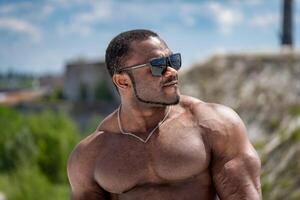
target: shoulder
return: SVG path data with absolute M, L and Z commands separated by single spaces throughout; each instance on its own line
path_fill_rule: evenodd
M 98 131 L 88 136 L 82 140 L 76 146 L 70 154 L 67 166 L 67 172 L 68 176 L 72 189 L 78 191 L 80 187 L 83 190 L 92 188 L 97 185 L 94 180 L 94 172 L 95 162 L 97 158 L 97 153 L 98 149 L 97 148 L 101 151 L 99 147 L 101 147 L 101 140 L 102 142 L 101 136 L 105 132 Z
M 89 163 L 88 161 L 92 160 L 96 154 L 94 153 L 96 149 L 100 148 L 103 142 L 102 135 L 106 132 L 102 131 L 96 131 L 85 138 L 78 143 L 70 154 L 68 162 L 68 171 L 73 171 L 71 170 L 85 167 Z
M 99 125 L 95 131 L 95 132 L 89 135 L 80 141 L 76 146 L 71 153 L 69 157 L 68 164 L 68 171 L 77 170 L 79 169 L 77 168 L 85 168 L 93 166 L 94 163 L 101 154 L 101 152 L 105 151 L 106 147 L 109 142 L 109 137 L 110 139 L 111 135 L 117 133 L 115 122 L 116 121 L 114 116 L 116 111 L 106 117 Z
M 98 133 L 99 131 L 102 132 L 115 134 L 113 133 L 119 133 L 117 118 L 117 115 L 118 109 L 117 109 L 114 111 L 106 117 L 103 120 L 99 125 L 96 130 Z
M 189 110 L 192 114 L 197 120 L 199 125 L 203 125 L 213 130 L 217 129 L 218 127 L 238 125 L 243 125 L 243 122 L 235 111 L 229 107 L 220 104 L 212 103 L 205 102 L 193 97 L 187 96 L 183 96 L 182 94 L 180 102 L 182 106 Z
M 249 143 L 246 128 L 243 122 L 237 113 L 232 109 L 226 106 L 220 104 L 212 103 L 208 103 L 197 99 L 192 97 L 183 96 L 182 100 L 182 104 L 185 105 L 189 109 L 198 125 L 203 131 L 203 135 L 210 146 L 214 149 L 218 149 L 221 151 L 234 143 L 239 143 L 245 146 L 246 143 Z
M 97 148 L 95 147 L 98 143 L 98 146 L 101 142 L 102 144 L 102 135 L 106 134 L 105 133 L 104 131 L 96 130 L 95 132 L 87 136 L 80 141 L 75 147 L 71 153 L 70 156 L 72 159 L 72 156 L 78 156 L 89 152 L 91 148 Z

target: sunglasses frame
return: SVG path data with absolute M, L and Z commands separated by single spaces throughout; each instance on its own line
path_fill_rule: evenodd
M 151 69 L 151 72 L 153 76 L 162 76 L 162 75 L 167 68 L 169 66 L 176 70 L 179 70 L 181 67 L 182 62 L 181 58 L 181 54 L 179 53 L 174 53 L 176 54 L 172 54 L 166 57 L 154 58 L 152 59 L 148 62 L 143 64 L 133 65 L 127 67 L 121 68 L 121 69 L 117 71 L 119 73 L 123 71 L 133 70 L 136 69 L 140 68 L 145 67 L 148 65 L 150 65 Z M 173 66 L 172 62 L 171 61 L 171 56 L 179 56 L 180 60 L 180 66 L 178 67 Z M 165 59 L 165 65 L 161 65 L 157 66 L 151 64 L 154 60 Z M 163 66 L 161 71 L 160 74 L 155 74 L 154 72 L 154 68 L 162 68 L 158 66 Z

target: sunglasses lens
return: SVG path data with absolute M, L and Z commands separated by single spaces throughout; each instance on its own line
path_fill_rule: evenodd
M 161 67 L 162 66 L 166 66 L 167 62 L 166 58 L 162 57 L 164 58 L 159 58 L 151 60 L 150 63 L 152 66 L 156 66 Z
M 161 76 L 163 72 L 166 68 L 167 63 L 167 59 L 165 58 L 156 58 L 158 59 L 154 59 L 150 61 L 152 74 L 154 76 Z
M 161 76 L 165 68 L 166 67 L 160 66 L 152 66 L 151 69 L 152 75 L 155 76 Z
M 161 76 L 167 68 L 167 66 L 169 66 L 175 69 L 175 70 L 179 70 L 181 66 L 181 57 L 180 53 L 175 53 L 177 54 L 173 54 L 168 57 L 166 57 L 154 59 L 150 61 L 152 74 L 154 76 Z
M 177 70 L 180 69 L 181 65 L 181 54 L 179 53 L 175 53 L 177 54 L 172 54 L 169 58 L 171 66 L 175 69 Z

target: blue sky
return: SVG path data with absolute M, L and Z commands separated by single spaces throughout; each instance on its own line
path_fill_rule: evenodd
M 225 0 L 221 1 L 211 0 L 160 0 L 127 0 L 30 0 L 0 0 L 0 72 L 12 71 L 39 74 L 50 73 L 54 74 L 63 73 L 66 62 L 77 58 L 85 58 L 89 60 L 96 60 L 104 57 L 106 47 L 111 39 L 118 33 L 131 29 L 142 28 L 151 29 L 160 34 L 174 52 L 181 52 L 183 59 L 183 67 L 186 68 L 219 52 L 262 51 L 279 51 L 280 15 L 281 0 Z M 300 0 L 294 0 L 295 9 L 294 16 L 294 37 L 296 49 L 300 48 Z

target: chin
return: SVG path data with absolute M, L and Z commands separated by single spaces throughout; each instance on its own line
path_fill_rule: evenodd
M 171 103 L 171 105 L 175 105 L 179 103 L 180 101 L 180 96 L 178 95 L 176 99 Z
M 169 101 L 173 102 L 170 104 L 174 105 L 179 103 L 180 99 L 180 93 L 178 89 L 177 89 L 174 94 L 173 94 L 169 96 L 173 96 L 169 98 L 173 99 Z
M 154 106 L 162 107 L 170 105 L 175 105 L 179 103 L 180 99 L 180 95 L 178 89 L 171 93 L 162 93 L 159 95 L 158 95 L 156 99 L 149 98 L 145 98 L 137 93 L 135 93 L 135 98 L 136 96 L 137 100 L 143 103 L 148 104 Z
M 165 101 L 165 104 L 168 105 L 175 105 L 179 103 L 180 99 L 180 95 L 177 93 L 171 97 L 167 98 L 168 100 Z

